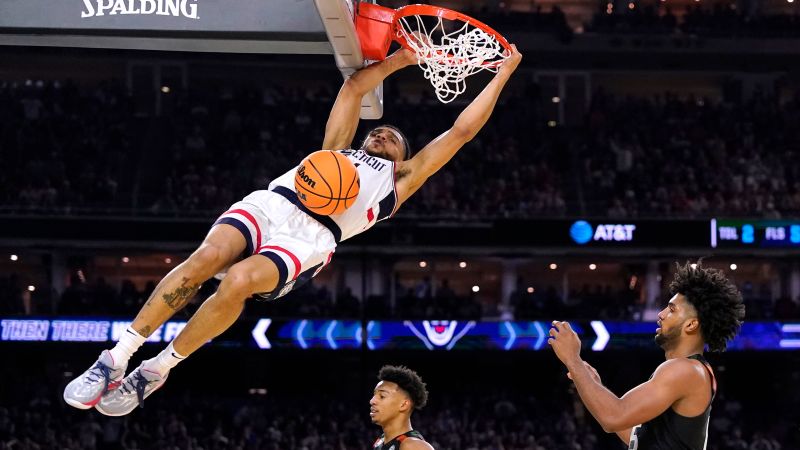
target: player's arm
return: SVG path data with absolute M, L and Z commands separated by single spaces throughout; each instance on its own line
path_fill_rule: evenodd
M 581 340 L 567 322 L 553 321 L 548 340 L 556 355 L 565 365 L 583 403 L 606 432 L 620 432 L 653 419 L 690 393 L 691 388 L 701 382 L 702 376 L 690 361 L 684 358 L 667 360 L 658 367 L 650 380 L 638 386 L 619 398 L 600 383 L 599 378 L 580 357 Z
M 586 362 L 584 360 L 583 365 L 589 372 L 593 381 L 598 384 L 602 384 L 600 376 L 596 369 Z M 624 430 L 615 432 L 618 436 L 624 443 L 628 444 L 630 441 L 630 435 L 632 431 L 632 427 Z M 567 377 L 572 381 L 572 376 L 571 372 L 567 372 Z
M 483 90 L 461 113 L 451 128 L 439 136 L 427 145 L 411 159 L 398 164 L 396 190 L 398 197 L 398 206 L 404 202 L 423 185 L 426 180 L 448 162 L 458 151 L 461 147 L 474 138 L 490 117 L 500 94 L 509 78 L 518 65 L 521 59 L 521 55 L 514 46 L 512 56 L 505 60 L 494 77 Z
M 606 432 L 615 432 L 627 443 L 630 436 L 630 428 L 651 420 L 670 408 L 673 404 L 687 395 L 691 387 L 702 381 L 696 369 L 687 359 L 673 359 L 663 363 L 658 367 L 650 380 L 632 389 L 620 398 L 603 386 L 595 381 L 580 360 L 566 363 L 580 397 L 587 408 Z
M 387 77 L 394 72 L 409 65 L 418 63 L 416 57 L 410 50 L 402 49 L 389 56 L 385 60 L 373 63 L 368 66 L 357 71 L 345 80 L 338 94 L 326 125 L 325 135 L 322 148 L 328 150 L 337 150 L 346 148 L 351 144 L 358 125 L 362 97 L 374 89 Z
M 400 446 L 400 450 L 434 450 L 434 448 L 428 443 L 424 441 L 414 438 L 410 438 L 403 441 Z

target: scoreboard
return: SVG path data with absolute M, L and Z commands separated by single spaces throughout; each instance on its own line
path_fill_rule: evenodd
M 800 220 L 793 221 L 789 220 L 741 220 L 711 219 L 711 236 L 710 243 L 712 248 L 800 248 Z

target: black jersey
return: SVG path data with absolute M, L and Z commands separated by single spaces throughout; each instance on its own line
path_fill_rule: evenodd
M 414 438 L 419 439 L 425 441 L 421 433 L 415 430 L 411 430 L 398 436 L 391 440 L 392 441 L 385 442 L 385 435 L 380 437 L 373 445 L 372 450 L 399 450 L 401 445 L 403 441 L 409 438 Z
M 687 357 L 700 361 L 709 373 L 711 377 L 711 398 L 707 407 L 699 416 L 687 417 L 677 414 L 671 407 L 655 418 L 639 426 L 633 428 L 629 445 L 629 450 L 705 450 L 707 441 L 707 434 L 710 416 L 711 404 L 716 393 L 716 380 L 710 366 L 701 354 L 697 354 Z

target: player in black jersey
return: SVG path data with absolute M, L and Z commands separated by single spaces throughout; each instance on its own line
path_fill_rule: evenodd
M 379 382 L 374 390 L 374 394 L 370 401 L 370 416 L 373 422 L 382 428 L 383 434 L 373 445 L 373 450 L 433 450 L 432 446 L 425 441 L 420 433 L 412 428 L 410 418 L 413 410 L 423 408 L 427 401 L 428 394 L 426 386 L 417 373 L 403 366 L 387 366 L 382 367 L 378 375 Z
M 710 367 L 703 357 L 703 350 L 707 345 L 710 351 L 723 351 L 739 330 L 744 316 L 744 307 L 741 294 L 721 271 L 690 263 L 678 265 L 675 277 L 669 288 L 672 296 L 667 306 L 659 313 L 655 341 L 665 352 L 666 361 L 657 368 L 648 381 L 632 389 L 620 398 L 603 386 L 597 371 L 580 358 L 580 339 L 567 322 L 553 322 L 549 342 L 558 357 L 567 366 L 569 378 L 573 380 L 581 399 L 591 413 L 607 432 L 615 432 L 631 450 L 679 450 L 705 450 L 711 405 L 716 389 L 716 380 Z

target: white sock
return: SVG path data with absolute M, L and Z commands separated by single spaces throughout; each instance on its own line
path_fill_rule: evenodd
M 170 342 L 168 346 L 154 358 L 145 361 L 145 367 L 149 370 L 158 372 L 162 377 L 166 374 L 179 363 L 187 357 L 180 354 L 175 350 L 172 342 Z
M 121 367 L 126 366 L 131 357 L 141 346 L 145 342 L 147 338 L 141 335 L 129 326 L 122 334 L 115 347 L 110 350 L 109 351 L 114 361 L 114 365 L 117 367 Z

